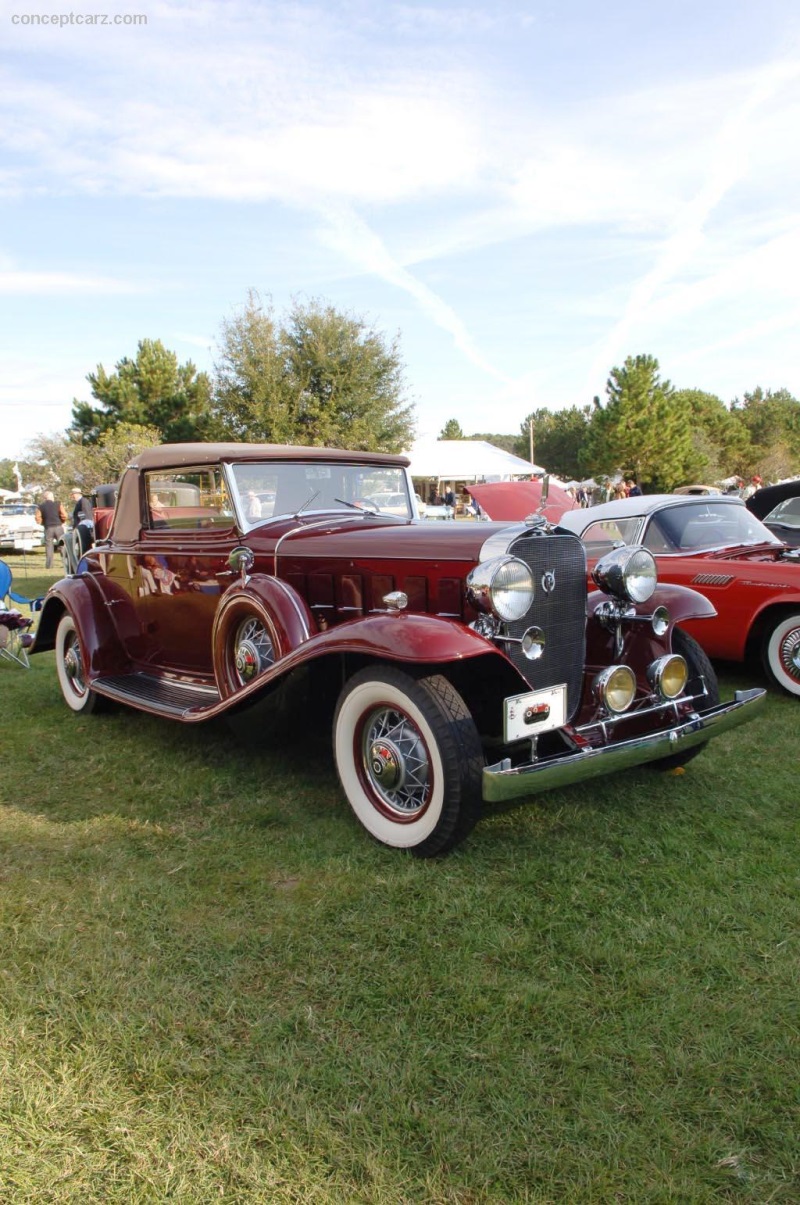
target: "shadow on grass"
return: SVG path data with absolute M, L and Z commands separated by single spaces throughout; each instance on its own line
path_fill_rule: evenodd
M 13 734 L 0 735 L 0 751 L 5 746 L 7 772 L 0 791 L 3 801 L 58 823 L 78 823 L 111 815 L 142 824 L 223 824 L 265 829 L 291 825 L 312 834 L 324 823 L 328 840 L 332 823 L 342 831 L 333 844 L 339 849 L 342 841 L 377 849 L 355 821 L 340 789 L 333 764 L 329 719 L 312 731 L 298 730 L 290 741 L 284 732 L 275 737 L 268 724 L 252 727 L 247 741 L 233 734 L 225 718 L 199 725 L 175 723 L 121 707 L 99 716 L 76 716 L 66 711 L 56 685 L 51 653 L 35 658 L 32 672 L 15 676 L 10 696 L 20 717 Z M 682 774 L 672 775 L 647 767 L 597 779 L 501 807 L 486 807 L 483 821 L 459 853 L 465 857 L 485 855 L 492 861 L 563 844 L 565 835 L 583 831 L 587 841 L 600 841 L 640 825 L 643 812 L 651 829 L 675 826 L 685 812 L 690 824 L 699 800 L 724 793 L 733 806 L 746 804 L 749 789 L 739 767 L 731 779 L 728 749 L 748 749 L 756 766 L 770 755 L 763 745 L 761 721 L 711 744 Z M 753 677 L 739 665 L 721 667 L 723 695 L 729 698 L 737 687 L 754 684 Z M 768 714 L 782 717 L 797 704 L 773 695 L 768 701 Z M 404 855 L 381 850 L 393 859 Z

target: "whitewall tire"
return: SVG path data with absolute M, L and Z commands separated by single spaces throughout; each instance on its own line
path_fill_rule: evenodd
M 63 697 L 69 708 L 75 712 L 90 714 L 97 710 L 101 701 L 98 695 L 88 687 L 86 679 L 85 657 L 73 618 L 69 613 L 65 613 L 59 623 L 56 634 L 55 645 L 57 674 Z
M 771 682 L 784 692 L 800 698 L 800 611 L 787 615 L 773 624 L 765 637 L 763 647 L 763 660 L 765 670 Z
M 342 788 L 358 820 L 377 841 L 394 848 L 407 849 L 427 858 L 446 852 L 466 837 L 480 816 L 483 757 L 477 730 L 464 701 L 445 678 L 437 676 L 417 680 L 397 668 L 381 667 L 362 670 L 347 683 L 340 696 L 335 713 L 333 735 L 335 761 Z

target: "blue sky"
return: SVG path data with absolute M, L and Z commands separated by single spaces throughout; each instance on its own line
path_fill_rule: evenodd
M 318 298 L 367 318 L 401 345 L 420 435 L 436 434 L 451 416 L 470 431 L 516 432 L 531 408 L 582 404 L 604 391 L 608 371 L 630 354 L 654 353 L 673 384 L 710 390 L 728 401 L 756 385 L 800 391 L 800 8 L 786 0 L 598 4 L 572 0 L 486 5 L 388 3 L 278 4 L 223 0 L 0 0 L 3 69 L 0 98 L 0 456 L 21 454 L 28 438 L 67 427 L 73 398 L 90 399 L 85 373 L 131 354 L 142 337 L 156 338 L 203 369 L 211 369 L 220 326 L 255 288 L 281 311 L 293 297 Z M 66 23 L 70 15 L 109 14 L 110 24 Z M 40 14 L 66 17 L 63 25 L 31 23 Z

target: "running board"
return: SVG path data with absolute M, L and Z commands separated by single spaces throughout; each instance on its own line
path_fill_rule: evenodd
M 168 716 L 181 717 L 211 709 L 220 702 L 219 692 L 212 686 L 182 683 L 174 680 L 141 673 L 101 677 L 92 682 L 92 689 L 104 696 L 119 702 Z

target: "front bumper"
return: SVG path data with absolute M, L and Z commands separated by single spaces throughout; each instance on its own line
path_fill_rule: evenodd
M 751 720 L 763 704 L 766 690 L 755 688 L 736 692 L 734 701 L 719 704 L 702 713 L 694 713 L 676 726 L 603 746 L 578 750 L 527 764 L 513 767 L 505 760 L 483 769 L 482 789 L 483 799 L 488 802 L 502 802 L 573 784 L 596 776 L 608 774 L 647 762 L 659 760 L 684 751 Z

